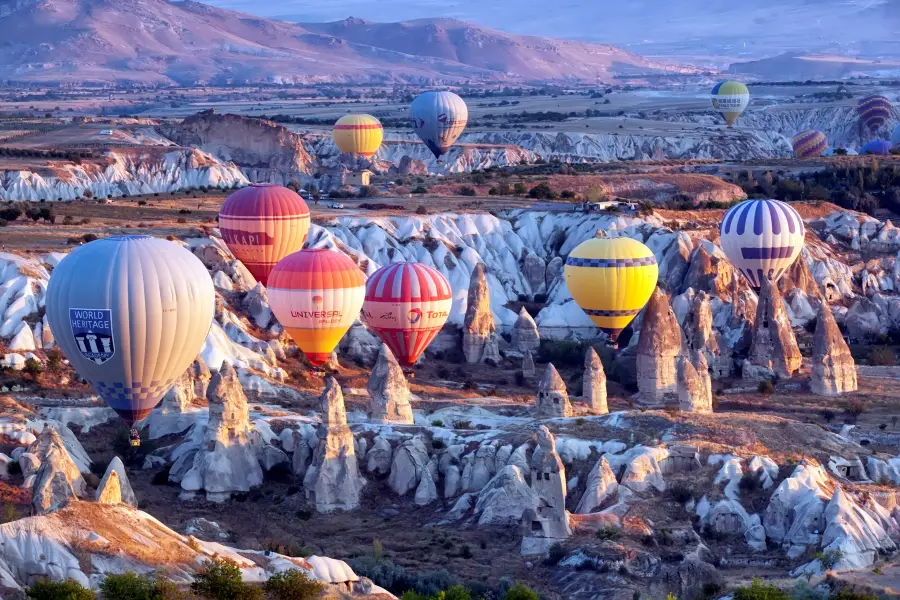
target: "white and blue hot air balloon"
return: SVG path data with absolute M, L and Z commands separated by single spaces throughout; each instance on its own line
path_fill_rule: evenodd
M 801 216 L 786 203 L 776 200 L 763 199 L 742 201 L 726 213 L 720 228 L 721 245 L 729 260 L 743 274 L 754 289 L 760 289 L 763 278 L 775 283 L 788 270 L 799 256 L 804 243 L 805 227 Z
M 77 248 L 55 267 L 49 281 L 46 297 L 46 314 L 57 343 L 74 368 L 129 425 L 146 417 L 199 354 L 211 326 L 214 313 L 215 293 L 211 278 L 200 260 L 189 251 L 175 243 L 147 236 L 123 236 L 100 239 Z
M 468 120 L 468 111 L 465 102 L 457 94 L 447 91 L 432 91 L 420 94 L 412 103 L 410 107 L 410 118 L 411 124 L 419 138 L 423 141 L 439 162 L 442 155 L 446 153 L 459 137 L 465 128 Z

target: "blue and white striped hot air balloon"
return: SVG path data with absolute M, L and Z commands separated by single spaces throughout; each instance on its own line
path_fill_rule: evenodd
M 745 276 L 752 287 L 758 290 L 764 277 L 775 283 L 791 266 L 800 254 L 804 242 L 805 226 L 799 214 L 786 203 L 776 200 L 747 200 L 731 208 L 726 214 L 720 228 L 721 245 L 726 255 L 736 268 Z

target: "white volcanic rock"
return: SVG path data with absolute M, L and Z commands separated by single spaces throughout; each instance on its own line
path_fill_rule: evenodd
M 584 371 L 582 382 L 582 400 L 594 414 L 607 414 L 609 411 L 607 401 L 607 385 L 605 372 L 601 361 L 593 347 L 589 347 L 585 354 Z
M 89 471 L 90 459 L 84 460 L 86 456 L 80 444 L 75 440 L 78 450 L 69 450 L 73 447 L 64 441 L 62 431 L 67 431 L 74 440 L 74 436 L 68 428 L 62 427 L 58 428 L 46 422 L 36 441 L 28 448 L 27 453 L 33 456 L 40 464 L 39 471 L 52 462 L 52 469 L 44 469 L 44 479 L 48 480 L 52 478 L 52 471 L 61 471 L 76 494 L 81 495 L 86 492 L 86 484 L 81 474 Z
M 536 508 L 538 501 L 537 496 L 526 481 L 522 471 L 516 465 L 508 465 L 501 469 L 484 487 L 478 494 L 474 513 L 478 516 L 478 525 L 513 525 L 519 523 L 525 510 Z
M 428 467 L 429 461 L 428 453 L 423 440 L 420 436 L 416 436 L 403 443 L 395 449 L 390 467 L 389 484 L 396 494 L 402 496 L 418 487 L 424 471 Z
M 358 507 L 360 493 L 366 482 L 359 474 L 353 435 L 347 424 L 343 395 L 339 385 L 333 377 L 327 376 L 325 383 L 325 388 L 319 400 L 322 423 L 318 432 L 318 445 L 311 465 L 306 472 L 303 482 L 307 497 L 316 507 L 318 512 L 331 512 L 335 510 L 350 510 Z
M 414 503 L 418 506 L 425 506 L 439 499 L 439 497 L 431 469 L 426 468 L 423 471 L 421 479 L 416 489 L 414 496 Z
M 545 369 L 544 375 L 539 383 L 536 398 L 536 417 L 541 418 L 567 417 L 572 416 L 572 410 L 565 384 L 552 363 L 548 363 Z
M 825 396 L 834 396 L 857 390 L 857 376 L 855 363 L 848 346 L 844 340 L 827 303 L 821 301 L 813 342 L 813 366 L 809 389 L 815 394 Z
M 662 406 L 672 397 L 677 396 L 677 373 L 676 360 L 681 351 L 682 339 L 681 327 L 671 308 L 668 296 L 660 288 L 655 288 L 644 312 L 639 339 L 637 343 L 637 381 L 640 392 L 639 403 L 648 406 Z
M 473 270 L 468 291 L 466 315 L 463 325 L 463 350 L 467 363 L 474 364 L 482 362 L 487 358 L 494 360 L 495 356 L 499 357 L 496 327 L 491 307 L 489 286 L 485 272 L 485 267 L 484 263 L 477 263 Z
M 16 330 L 8 345 L 9 350 L 18 352 L 33 351 L 37 349 L 33 332 L 27 322 L 22 321 Z
M 532 317 L 523 307 L 520 311 L 511 333 L 511 345 L 514 350 L 524 354 L 535 353 L 540 349 L 540 336 L 537 325 Z M 543 271 L 541 275 L 543 279 Z
M 110 462 L 96 491 L 95 501 L 106 504 L 126 504 L 137 508 L 137 500 L 126 473 L 124 465 L 119 457 L 115 456 Z
M 791 476 L 781 482 L 771 497 L 763 516 L 763 522 L 767 537 L 777 542 L 802 547 L 816 545 L 824 528 L 823 514 L 825 503 L 832 495 L 832 486 L 822 466 L 804 463 L 797 466 Z
M 368 451 L 366 457 L 367 471 L 377 475 L 381 475 L 389 473 L 391 469 L 392 457 L 393 451 L 390 443 L 386 438 L 379 435 L 374 438 L 373 445 Z
M 407 380 L 399 364 L 387 345 L 382 345 L 376 364 L 369 377 L 367 387 L 369 394 L 368 412 L 370 422 L 377 423 L 414 424 L 412 410 L 409 401 L 409 392 Z
M 764 279 L 761 286 L 756 316 L 752 332 L 752 342 L 747 362 L 752 366 L 769 369 L 780 377 L 789 378 L 799 370 L 802 358 L 780 293 L 777 287 Z M 745 379 L 754 379 L 749 370 L 744 375 Z
M 266 289 L 261 283 L 257 283 L 246 295 L 243 300 L 243 304 L 253 322 L 261 329 L 267 329 L 273 318 L 273 314 L 268 299 Z
M 251 443 L 249 416 L 247 402 L 236 373 L 226 362 L 211 380 L 207 394 L 209 405 L 209 419 L 203 442 L 193 458 L 193 465 L 181 479 L 182 497 L 191 498 L 204 491 L 207 499 L 218 502 L 226 500 L 234 493 L 245 492 L 262 483 L 263 473 Z
M 575 511 L 576 514 L 587 514 L 603 508 L 604 503 L 618 496 L 618 484 L 606 458 L 602 457 L 595 464 L 588 476 L 585 491 Z

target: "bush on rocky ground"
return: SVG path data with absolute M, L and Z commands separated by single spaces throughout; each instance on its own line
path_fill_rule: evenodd
M 32 600 L 95 600 L 95 594 L 89 589 L 84 587 L 76 581 L 70 579 L 64 582 L 44 581 L 37 581 L 30 587 L 26 589 L 26 596 Z

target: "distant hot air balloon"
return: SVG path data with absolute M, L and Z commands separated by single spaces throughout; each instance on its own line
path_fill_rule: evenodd
M 351 114 L 341 117 L 335 124 L 333 130 L 333 138 L 336 146 L 343 153 L 358 155 L 369 157 L 375 154 L 382 142 L 383 136 L 383 129 L 379 119 L 367 114 Z
M 810 158 L 820 156 L 824 153 L 828 146 L 828 142 L 827 138 L 822 132 L 815 130 L 808 130 L 797 134 L 793 137 L 792 142 L 794 153 L 797 158 Z
M 750 98 L 750 93 L 748 88 L 743 83 L 736 81 L 725 81 L 717 84 L 713 89 L 711 93 L 711 99 L 714 109 L 720 113 L 729 127 L 731 127 L 748 106 Z
M 285 256 L 302 248 L 309 229 L 310 217 L 308 206 L 299 195 L 284 187 L 267 184 L 253 184 L 230 195 L 222 205 L 219 215 L 219 227 L 223 238 L 229 249 L 247 268 L 256 279 L 265 285 L 270 273 L 278 261 Z
M 900 146 L 900 124 L 894 128 L 892 134 L 891 139 L 892 147 L 896 147 Z
M 874 95 L 863 98 L 857 103 L 857 112 L 860 118 L 861 123 L 873 133 L 880 129 L 891 115 L 892 105 L 889 99 L 881 95 Z
M 411 367 L 437 335 L 448 318 L 452 302 L 452 291 L 448 281 L 437 269 L 418 263 L 396 263 L 378 269 L 367 281 L 363 313 L 367 326 L 377 334 L 391 350 L 400 363 Z
M 805 239 L 805 228 L 802 218 L 790 205 L 777 200 L 747 200 L 736 205 L 725 214 L 720 230 L 721 245 L 728 259 L 746 278 L 753 288 L 758 290 L 764 277 L 775 283 L 791 266 L 800 254 Z
M 465 102 L 457 94 L 447 91 L 421 93 L 413 102 L 410 108 L 410 116 L 412 127 L 420 138 L 439 161 L 441 156 L 446 153 L 459 137 L 467 124 L 468 112 Z
M 652 251 L 643 244 L 630 238 L 593 238 L 582 243 L 573 250 L 568 257 L 564 268 L 565 281 L 569 291 L 577 304 L 599 328 L 608 334 L 614 344 L 619 334 L 645 306 L 657 284 L 658 266 Z
M 57 344 L 79 374 L 92 385 L 101 398 L 130 425 L 146 416 L 197 357 L 208 334 L 214 314 L 215 294 L 211 278 L 200 260 L 178 244 L 146 236 L 126 236 L 100 239 L 77 248 L 55 267 L 49 281 L 46 298 L 46 314 Z
M 892 146 L 890 142 L 886 140 L 876 140 L 866 143 L 861 150 L 861 154 L 866 155 L 866 154 L 873 155 L 885 155 L 890 154 Z
M 359 316 L 365 294 L 365 277 L 356 264 L 346 255 L 340 252 L 322 249 L 300 250 L 285 257 L 273 269 L 269 279 L 268 296 L 273 313 L 314 367 L 325 364 L 342 337 Z

